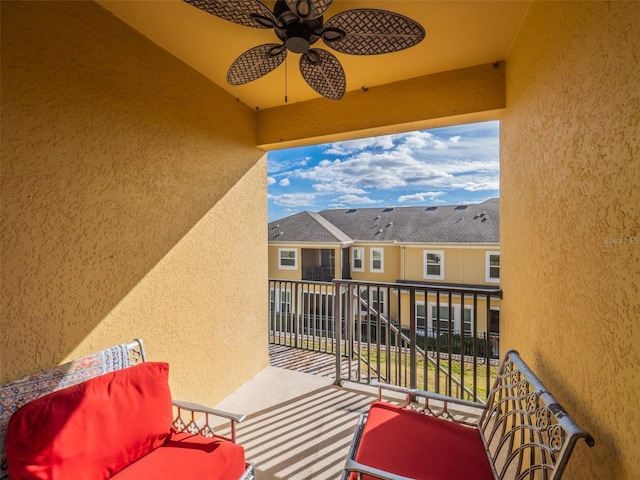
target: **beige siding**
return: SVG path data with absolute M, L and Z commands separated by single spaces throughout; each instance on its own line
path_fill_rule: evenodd
M 296 247 L 282 246 L 278 246 L 270 245 L 268 248 L 268 278 L 288 280 L 301 280 L 301 265 L 300 248 Z M 283 269 L 279 267 L 280 259 L 279 255 L 282 248 L 296 250 L 297 260 L 297 269 Z
M 500 283 L 486 281 L 486 252 L 499 252 L 499 246 L 487 247 L 480 247 L 476 246 L 452 248 L 446 245 L 420 246 L 405 246 L 405 281 L 421 281 L 463 284 L 496 286 Z M 424 277 L 424 251 L 442 251 L 444 259 L 444 278 L 440 280 Z
M 395 245 L 381 245 L 374 244 L 370 245 L 364 244 L 355 244 L 356 247 L 364 248 L 364 272 L 357 272 L 351 271 L 352 280 L 375 282 L 394 282 L 400 278 L 401 272 L 401 251 L 399 246 Z M 384 257 L 384 265 L 383 272 L 371 271 L 371 253 L 372 249 L 382 249 Z

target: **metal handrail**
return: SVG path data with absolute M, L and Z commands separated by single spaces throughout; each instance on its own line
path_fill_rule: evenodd
M 458 389 L 458 393 L 461 389 L 473 399 L 473 391 L 463 385 L 459 379 L 452 377 L 451 373 L 438 362 L 427 355 L 425 351 L 416 345 L 415 348 L 417 352 L 421 355 L 424 360 L 429 362 L 442 373 L 447 376 L 451 376 Z M 370 306 L 366 300 L 360 299 L 354 290 L 353 294 L 360 303 L 362 305 L 366 307 L 369 312 L 374 314 L 385 322 L 386 326 L 392 330 L 395 334 L 399 334 L 401 340 L 410 343 L 409 337 L 404 334 L 401 329 L 392 323 L 385 315 L 378 312 L 374 307 Z M 382 374 L 376 371 L 377 374 L 382 378 L 386 380 Z M 364 361 L 368 364 L 370 362 Z
M 270 300 L 269 329 L 270 342 L 335 355 L 335 382 L 340 384 L 344 380 L 368 383 L 377 380 L 412 388 L 427 389 L 475 401 L 488 392 L 491 380 L 495 377 L 497 340 L 489 331 L 490 309 L 498 307 L 503 292 L 495 287 L 484 286 L 438 285 L 406 282 L 390 283 L 334 279 L 332 283 L 324 282 L 269 279 Z M 432 325 L 417 326 L 417 302 L 424 302 L 425 321 L 434 305 L 439 315 L 441 305 L 454 305 L 449 310 L 449 318 L 433 317 L 435 335 L 428 335 L 427 329 Z M 486 304 L 487 333 L 478 332 L 479 314 Z M 407 292 L 410 297 L 409 314 L 407 315 L 406 297 L 401 299 Z M 465 309 L 472 311 L 469 325 L 469 312 L 465 318 Z M 391 308 L 391 298 L 399 303 Z M 367 289 L 367 296 L 361 295 L 361 289 Z M 423 338 L 424 346 L 418 344 Z

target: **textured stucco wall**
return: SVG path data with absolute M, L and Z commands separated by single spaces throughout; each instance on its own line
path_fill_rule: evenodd
M 267 299 L 264 293 L 267 278 L 266 155 L 255 147 L 255 114 L 197 73 L 139 35 L 93 2 L 2 2 L 2 241 L 1 382 L 139 336 L 145 340 L 151 360 L 170 361 L 173 396 L 214 404 L 267 365 Z
M 507 108 L 501 127 L 501 235 L 503 303 L 503 348 L 517 348 L 579 423 L 593 434 L 598 445 L 591 450 L 580 442 L 569 465 L 565 479 L 640 479 L 640 203 L 640 2 L 534 2 L 514 48 L 507 59 Z
M 365 92 L 358 91 L 348 93 L 338 102 L 319 99 L 258 111 L 259 130 L 258 144 L 265 148 L 276 149 L 331 140 L 343 140 L 349 138 L 380 135 L 402 131 L 416 130 L 449 124 L 489 120 L 497 118 L 497 111 L 505 107 L 505 64 L 500 63 L 480 65 L 458 70 L 438 73 L 372 88 Z M 430 123 L 435 119 L 437 123 Z

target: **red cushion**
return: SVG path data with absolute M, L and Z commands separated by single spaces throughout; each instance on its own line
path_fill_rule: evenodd
M 458 480 L 462 479 L 489 480 L 494 479 L 479 431 L 475 429 L 382 402 L 374 402 L 371 407 L 356 458 L 359 463 L 418 480 Z M 350 480 L 354 480 L 358 477 L 353 473 Z M 363 476 L 368 480 L 373 477 Z
M 171 397 L 168 384 L 168 364 L 148 362 L 136 366 L 105 374 L 68 388 L 49 394 L 22 407 L 11 418 L 8 426 L 6 447 L 9 471 L 12 480 L 31 479 L 106 479 L 162 444 L 169 435 L 172 419 Z
M 162 479 L 179 479 L 218 480 L 238 480 L 245 469 L 245 459 L 243 447 L 225 440 L 208 438 L 186 433 L 174 434 L 164 445 L 163 445 L 123 470 L 113 478 L 119 480 Z

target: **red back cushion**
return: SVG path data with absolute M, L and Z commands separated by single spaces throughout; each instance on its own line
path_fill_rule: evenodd
M 172 418 L 171 397 L 168 384 L 168 363 L 145 362 L 141 364 L 99 376 L 74 386 L 49 394 L 22 407 L 12 416 L 8 425 L 6 446 L 9 470 L 12 480 L 31 479 L 106 479 L 164 443 L 170 433 Z

